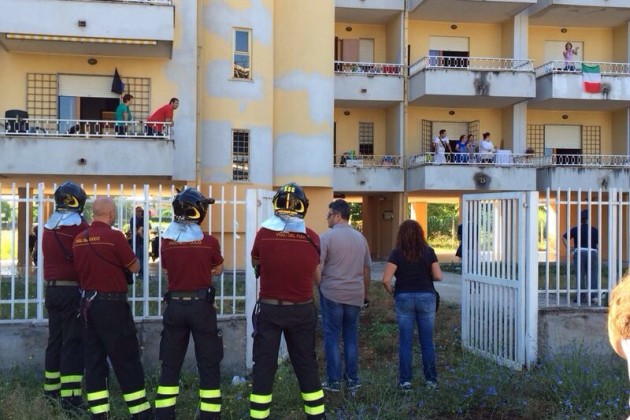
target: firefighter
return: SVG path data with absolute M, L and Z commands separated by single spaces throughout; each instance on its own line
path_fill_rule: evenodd
M 273 198 L 274 215 L 263 222 L 256 236 L 251 254 L 253 267 L 260 276 L 260 291 L 253 315 L 254 336 L 253 351 L 253 383 L 250 398 L 250 418 L 263 419 L 269 417 L 281 335 L 284 334 L 291 362 L 298 379 L 306 415 L 310 419 L 325 419 L 324 395 L 320 382 L 315 347 L 317 314 L 313 299 L 313 283 L 320 284 L 319 257 L 319 237 L 314 231 L 306 227 L 303 219 L 306 214 L 309 202 L 302 188 L 293 182 L 281 187 Z
M 130 306 L 127 301 L 127 282 L 124 269 L 137 274 L 140 268 L 139 263 L 122 232 L 111 228 L 115 220 L 116 206 L 110 197 L 98 197 L 93 204 L 93 221 L 90 227 L 79 234 L 75 239 L 73 245 L 74 262 L 80 277 L 82 290 L 81 311 L 84 328 L 85 362 L 86 374 L 85 384 L 87 400 L 93 419 L 106 419 L 110 412 L 108 383 L 108 358 L 115 372 L 132 419 L 138 420 L 149 419 L 151 415 L 150 406 L 146 397 L 144 373 L 140 359 L 139 346 Z
M 155 404 L 155 414 L 157 419 L 174 419 L 176 402 L 179 391 L 180 372 L 188 346 L 191 332 L 194 340 L 196 358 L 200 381 L 199 393 L 198 420 L 220 419 L 221 403 L 220 378 L 220 363 L 223 357 L 223 345 L 221 333 L 218 329 L 216 311 L 214 306 L 215 290 L 212 283 L 212 277 L 222 274 L 223 268 L 223 259 L 218 241 L 215 237 L 203 232 L 200 225 L 206 216 L 208 205 L 215 201 L 207 198 L 193 188 L 187 188 L 177 194 L 172 204 L 174 216 L 174 220 L 162 235 L 161 256 L 161 264 L 168 274 L 168 291 L 163 298 L 167 305 L 163 315 L 163 328 L 160 345 L 161 374 Z
M 54 192 L 55 210 L 44 226 L 42 249 L 44 257 L 44 278 L 46 282 L 46 290 L 45 305 L 48 313 L 49 325 L 49 335 L 45 358 L 45 372 L 44 391 L 46 396 L 54 400 L 61 398 L 62 407 L 69 410 L 82 408 L 83 404 L 81 393 L 84 363 L 82 328 L 81 323 L 77 316 L 80 300 L 79 275 L 73 265 L 72 244 L 75 237 L 89 226 L 82 216 L 87 194 L 79 185 L 69 181 L 60 185 Z

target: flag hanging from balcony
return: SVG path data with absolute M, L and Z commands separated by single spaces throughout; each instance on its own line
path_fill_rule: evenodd
M 584 91 L 590 93 L 599 93 L 601 90 L 601 71 L 599 65 L 590 65 L 582 64 L 582 71 L 583 79 Z
M 111 92 L 119 94 L 122 94 L 124 91 L 124 84 L 118 72 L 117 67 L 114 74 L 111 88 Z

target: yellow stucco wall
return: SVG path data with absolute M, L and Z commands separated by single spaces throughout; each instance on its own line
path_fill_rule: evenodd
M 501 123 L 501 110 L 483 109 L 471 109 L 457 108 L 454 115 L 449 115 L 450 108 L 432 108 L 408 107 L 407 130 L 407 135 L 405 145 L 405 155 L 416 154 L 420 152 L 420 144 L 422 136 L 421 129 L 422 120 L 427 120 L 437 122 L 466 122 L 479 121 L 479 136 L 484 132 L 488 131 L 492 133 L 492 138 L 495 145 L 498 149 L 501 139 L 502 128 Z M 455 140 L 459 138 L 459 133 L 449 133 L 449 138 Z
M 528 36 L 528 54 L 529 58 L 534 60 L 535 66 L 539 66 L 545 63 L 545 41 L 579 42 L 584 42 L 584 47 L 575 58 L 578 61 L 590 61 L 609 62 L 613 60 L 613 32 L 611 29 L 582 27 L 578 28 L 567 27 L 567 33 L 562 33 L 560 27 L 552 27 L 530 26 Z M 563 60 L 562 50 L 560 50 L 556 59 Z
M 450 22 L 431 22 L 409 21 L 409 42 L 411 46 L 411 64 L 419 60 L 419 59 L 428 55 L 429 49 L 429 36 L 458 37 L 469 38 L 470 57 L 500 57 L 502 53 L 502 29 L 500 24 L 489 24 L 457 23 L 457 29 L 453 30 Z
M 596 126 L 601 126 L 601 154 L 612 154 L 612 114 L 607 112 L 596 112 L 592 111 L 586 112 L 570 111 L 528 110 L 527 117 L 528 124 L 546 124 L 569 125 Z M 565 120 L 561 117 L 566 114 L 569 118 Z
M 346 151 L 353 150 L 358 154 L 359 152 L 359 123 L 362 122 L 374 123 L 374 155 L 380 155 L 385 154 L 386 132 L 387 127 L 386 112 L 384 109 L 357 109 L 335 108 L 336 135 L 336 154 L 339 155 Z M 344 111 L 349 111 L 351 115 L 345 116 Z
M 625 24 L 618 27 L 613 30 L 613 62 L 627 62 L 629 53 L 628 50 L 628 34 L 629 36 L 628 24 Z
M 335 37 L 342 39 L 351 39 L 370 38 L 374 40 L 374 62 L 387 62 L 387 55 L 386 51 L 387 45 L 387 31 L 385 26 L 379 25 L 351 24 L 343 23 L 335 23 Z M 347 28 L 351 28 L 352 30 L 348 32 Z

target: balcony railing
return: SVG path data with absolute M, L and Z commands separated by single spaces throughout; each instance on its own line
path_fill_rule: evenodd
M 536 68 L 535 71 L 536 78 L 549 74 L 557 73 L 580 74 L 582 73 L 582 63 L 591 66 L 598 65 L 602 75 L 630 75 L 630 64 L 626 63 L 591 62 L 578 61 L 574 61 L 572 65 L 561 60 L 554 60 Z
M 534 70 L 533 65 L 533 60 L 525 59 L 500 58 L 484 57 L 464 57 L 442 56 L 428 56 L 421 59 L 411 65 L 409 71 L 409 75 L 412 76 L 428 68 L 435 69 L 443 69 L 462 68 L 473 71 L 521 71 L 526 72 Z
M 142 3 L 151 4 L 168 5 L 172 5 L 173 1 L 174 0 L 109 0 L 111 1 L 121 3 Z
M 404 165 L 408 168 L 431 165 L 464 165 L 487 166 L 510 166 L 533 167 L 566 166 L 573 166 L 597 168 L 630 168 L 630 155 L 552 155 L 544 156 L 529 154 L 514 154 L 507 150 L 499 150 L 494 154 L 478 153 L 463 154 L 455 153 L 436 157 L 435 153 L 429 152 L 406 157 Z
M 358 155 L 353 157 L 343 154 L 345 155 L 335 155 L 335 167 L 390 167 L 403 168 L 404 159 L 400 156 L 394 155 Z
M 335 73 L 362 75 L 402 75 L 403 69 L 403 65 L 399 64 L 383 63 L 346 62 L 344 61 L 334 61 L 334 69 Z
M 171 139 L 172 129 L 172 123 L 148 123 L 140 121 L 119 122 L 106 120 L 47 119 L 37 118 L 0 118 L 0 136 L 67 137 L 81 137 L 88 138 L 92 137 L 105 138 L 136 138 Z

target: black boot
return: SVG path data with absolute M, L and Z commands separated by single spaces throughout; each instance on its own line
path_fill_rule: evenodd
M 152 412 L 151 409 L 149 409 L 133 415 L 131 416 L 131 420 L 152 420 L 154 417 Z
M 87 407 L 82 397 L 78 396 L 74 396 L 72 397 L 67 397 L 61 398 L 61 405 L 63 410 L 74 413 L 78 415 L 81 414 L 85 414 L 87 410 Z

